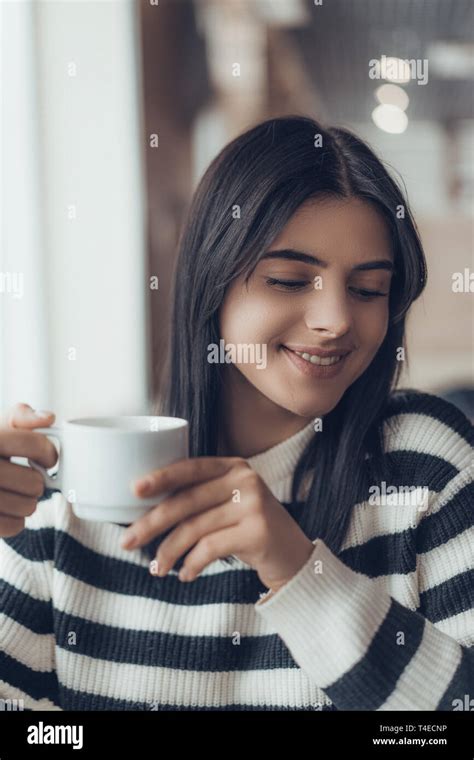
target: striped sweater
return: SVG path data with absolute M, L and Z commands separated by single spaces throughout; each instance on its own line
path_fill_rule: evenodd
M 467 419 L 454 406 L 432 395 L 410 391 L 393 394 L 384 419 L 385 448 L 395 472 L 393 483 L 380 488 L 411 486 L 427 489 L 427 503 L 386 494 L 375 500 L 372 492 L 354 504 L 350 525 L 338 557 L 317 537 L 311 557 L 293 578 L 274 594 L 266 590 L 253 569 L 238 559 L 232 566 L 216 559 L 192 583 L 181 583 L 174 569 L 164 579 L 150 574 L 151 545 L 128 552 L 120 548 L 124 525 L 78 520 L 61 493 L 47 494 L 20 534 L 0 541 L 0 698 L 23 700 L 24 709 L 111 710 L 450 710 L 474 708 L 474 685 L 474 499 L 473 430 Z M 300 454 L 314 432 L 311 424 L 292 437 L 247 460 L 296 520 L 304 502 L 290 503 L 292 474 Z

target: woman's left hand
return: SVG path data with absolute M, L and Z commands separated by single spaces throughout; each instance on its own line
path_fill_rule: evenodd
M 178 461 L 152 473 L 134 484 L 136 496 L 147 497 L 173 492 L 126 530 L 122 546 L 126 549 L 133 549 L 146 543 L 176 525 L 159 546 L 156 557 L 158 575 L 165 575 L 174 565 L 177 559 L 192 547 L 179 574 L 180 580 L 192 580 L 212 561 L 232 554 L 256 570 L 262 583 L 274 592 L 291 579 L 310 558 L 314 545 L 283 506 L 279 503 L 261 478 L 244 459 L 231 457 L 196 457 Z

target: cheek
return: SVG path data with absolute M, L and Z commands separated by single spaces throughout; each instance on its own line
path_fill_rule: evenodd
M 265 299 L 260 295 L 242 292 L 238 293 L 229 293 L 222 304 L 219 314 L 219 327 L 220 337 L 228 343 L 240 343 L 245 342 L 269 344 L 272 339 L 280 333 L 284 323 L 284 315 Z
M 366 308 L 358 317 L 356 322 L 357 326 L 356 329 L 359 343 L 364 352 L 374 355 L 384 340 L 388 327 L 389 314 L 387 302 L 383 302 L 375 308 Z

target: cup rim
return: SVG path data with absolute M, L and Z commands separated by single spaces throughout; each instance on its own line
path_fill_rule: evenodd
M 101 415 L 97 416 L 79 417 L 70 419 L 65 422 L 65 426 L 72 428 L 84 430 L 91 430 L 102 433 L 119 433 L 123 434 L 150 433 L 150 434 L 158 432 L 163 433 L 172 432 L 189 426 L 189 421 L 183 418 L 163 415 Z M 126 429 L 105 424 L 102 426 L 96 422 L 105 422 L 111 420 L 118 420 L 122 419 L 129 420 L 135 420 L 152 419 L 154 418 L 164 420 L 168 422 L 172 421 L 173 424 L 162 429 L 156 430 L 133 428 Z

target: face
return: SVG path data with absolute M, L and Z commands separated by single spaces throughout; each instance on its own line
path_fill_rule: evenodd
M 393 260 L 388 229 L 383 219 L 372 206 L 358 199 L 318 199 L 305 203 L 293 216 L 259 262 L 246 284 L 243 276 L 233 281 L 227 292 L 219 313 L 220 335 L 227 345 L 252 344 L 266 347 L 266 366 L 256 349 L 253 364 L 235 352 L 232 364 L 226 365 L 225 372 L 238 373 L 238 384 L 275 405 L 296 415 L 309 418 L 324 416 L 336 406 L 346 390 L 367 368 L 384 340 L 388 326 L 391 271 Z

